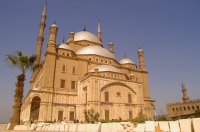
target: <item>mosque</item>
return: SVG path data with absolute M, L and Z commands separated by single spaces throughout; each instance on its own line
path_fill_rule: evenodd
M 40 24 L 39 34 L 37 40 L 36 54 L 38 57 L 37 63 L 41 63 L 43 67 L 33 73 L 30 82 L 30 89 L 27 95 L 25 96 L 21 110 L 21 118 L 24 121 L 35 121 L 44 122 L 42 121 L 64 120 L 67 122 L 73 122 L 74 119 L 79 119 L 79 121 L 85 121 L 83 110 L 88 110 L 92 108 L 96 111 L 100 113 L 100 119 L 104 119 L 108 120 L 121 118 L 124 119 L 131 119 L 137 116 L 138 112 L 142 110 L 148 117 L 152 117 L 152 109 L 155 113 L 155 101 L 150 98 L 148 82 L 148 71 L 147 71 L 144 59 L 144 52 L 141 48 L 137 51 L 139 63 L 138 67 L 132 60 L 125 57 L 121 61 L 116 60 L 113 44 L 111 41 L 109 44 L 109 50 L 105 49 L 102 43 L 100 21 L 98 23 L 97 32 L 97 36 L 90 32 L 85 30 L 76 33 L 72 32 L 69 33 L 69 39 L 65 42 L 58 44 L 56 42 L 58 27 L 55 23 L 50 26 L 50 30 L 48 42 L 44 56 L 44 60 L 40 61 L 43 42 L 46 17 L 47 4 L 44 8 Z

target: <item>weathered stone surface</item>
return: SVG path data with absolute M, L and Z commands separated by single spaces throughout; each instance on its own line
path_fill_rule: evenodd
M 138 124 L 137 127 L 133 128 L 133 131 L 136 132 L 144 132 L 145 130 L 145 124 Z
M 169 121 L 170 128 L 171 132 L 179 132 L 180 131 L 179 122 L 177 121 Z
M 191 126 L 191 122 L 190 119 L 180 119 L 179 122 L 180 126 L 180 130 L 184 132 L 191 132 L 192 130 Z
M 169 125 L 168 121 L 162 121 L 160 122 L 159 123 L 159 128 L 163 131 L 170 131 Z
M 146 128 L 145 131 L 150 132 L 154 132 L 155 130 L 155 125 L 154 121 L 146 121 L 145 124 L 146 124 L 145 127 Z
M 193 118 L 192 121 L 194 132 L 200 132 L 200 118 Z

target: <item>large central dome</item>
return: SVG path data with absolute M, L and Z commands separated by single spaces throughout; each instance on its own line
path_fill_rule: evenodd
M 88 54 L 92 54 L 106 57 L 115 59 L 114 55 L 109 51 L 106 49 L 99 46 L 88 46 L 83 48 L 82 48 L 76 52 L 76 54 L 83 55 Z
M 94 67 L 87 72 L 95 72 L 95 68 L 98 68 L 98 71 L 101 72 L 109 71 L 118 73 L 122 73 L 119 69 L 113 66 L 109 65 L 99 65 L 95 67 Z
M 102 44 L 101 41 L 97 38 L 98 37 L 93 34 L 89 32 L 85 31 L 81 31 L 76 33 L 75 32 L 74 41 L 86 40 L 101 44 Z

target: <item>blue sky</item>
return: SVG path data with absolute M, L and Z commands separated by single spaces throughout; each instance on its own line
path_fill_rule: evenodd
M 84 26 L 86 26 L 87 31 L 97 34 L 97 23 L 100 18 L 101 23 L 102 37 L 104 47 L 108 49 L 108 44 L 111 40 L 114 44 L 115 57 L 118 61 L 122 59 L 125 53 L 128 58 L 138 64 L 137 50 L 141 47 L 145 53 L 145 60 L 146 66 L 149 72 L 149 85 L 151 98 L 156 100 L 157 112 L 159 115 L 162 111 L 166 114 L 166 103 L 182 101 L 181 83 L 184 82 L 188 92 L 190 99 L 199 99 L 200 87 L 200 51 L 200 1 L 196 0 L 189 1 L 189 0 L 142 0 L 129 0 L 123 1 L 119 0 L 107 1 L 103 0 L 99 1 L 70 1 L 60 0 L 58 1 L 48 0 L 47 11 L 47 16 L 42 55 L 42 60 L 48 42 L 49 28 L 55 20 L 58 27 L 57 43 L 61 43 L 64 36 L 66 41 L 69 36 L 69 32 L 73 30 L 75 32 L 82 31 Z M 17 50 L 21 50 L 24 54 L 35 54 L 40 21 L 44 5 L 46 1 L 41 0 L 37 1 L 23 0 L 19 1 L 11 0 L 0 0 L 0 7 L 0 81 L 0 122 L 7 122 L 12 115 L 13 98 L 16 80 L 16 76 L 20 74 L 19 69 L 14 69 L 8 68 L 5 62 L 5 55 L 10 54 Z M 29 89 L 29 83 L 31 72 L 27 72 L 24 92 L 25 96 Z

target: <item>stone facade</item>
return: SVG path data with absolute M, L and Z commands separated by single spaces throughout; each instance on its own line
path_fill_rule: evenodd
M 200 117 L 200 113 L 195 113 L 195 111 L 200 110 L 200 99 L 194 100 L 189 100 L 189 96 L 187 96 L 187 94 L 186 89 L 184 84 L 182 84 L 182 89 L 183 95 L 182 100 L 183 98 L 183 102 L 179 102 L 169 103 L 166 105 L 167 107 L 168 116 L 174 119 L 179 118 L 177 117 L 185 118 L 196 117 Z
M 70 32 L 67 42 L 60 44 L 56 44 L 56 39 L 58 28 L 55 22 L 50 28 L 49 40 L 48 42 L 44 60 L 41 62 L 38 60 L 43 66 L 40 70 L 34 72 L 31 78 L 30 85 L 30 89 L 23 102 L 21 113 L 21 118 L 24 121 L 45 121 L 64 120 L 68 122 L 73 122 L 74 119 L 79 119 L 79 121 L 84 121 L 84 109 L 88 110 L 92 108 L 96 111 L 100 113 L 100 119 L 119 119 L 120 116 L 123 119 L 130 119 L 135 117 L 141 109 L 148 117 L 152 117 L 152 107 L 155 111 L 155 101 L 150 98 L 148 82 L 148 72 L 145 65 L 144 58 L 144 52 L 142 49 L 138 49 L 139 67 L 131 60 L 126 57 L 120 61 L 117 61 L 114 56 L 115 53 L 113 44 L 111 41 L 109 50 L 103 48 L 100 27 L 100 22 L 98 22 L 98 37 L 89 32 L 84 28 L 84 30 L 76 33 Z M 45 27 L 46 13 L 46 4 L 45 6 L 40 26 L 40 32 L 38 38 L 38 45 L 35 53 L 41 58 L 40 54 L 41 54 L 43 38 L 43 32 Z

